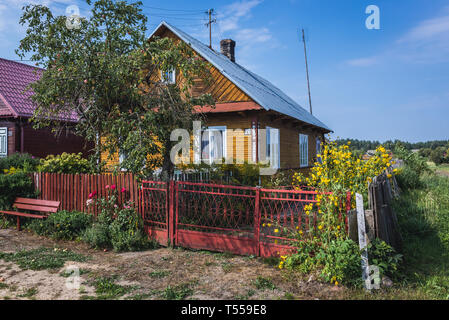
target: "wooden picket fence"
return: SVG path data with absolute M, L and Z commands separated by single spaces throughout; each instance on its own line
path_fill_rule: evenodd
M 87 207 L 86 202 L 90 193 L 97 191 L 97 197 L 106 197 L 108 190 L 106 187 L 114 185 L 118 191 L 119 202 L 124 203 L 129 200 L 136 204 L 139 202 L 139 189 L 137 181 L 133 174 L 127 173 L 115 175 L 109 174 L 94 175 L 88 174 L 70 174 L 48 173 L 34 173 L 33 178 L 36 190 L 39 192 L 39 199 L 61 201 L 60 210 L 89 212 L 97 215 L 95 207 Z M 120 191 L 125 188 L 125 192 Z

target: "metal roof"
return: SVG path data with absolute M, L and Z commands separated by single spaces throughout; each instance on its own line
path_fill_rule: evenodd
M 30 84 L 39 80 L 44 70 L 40 68 L 14 61 L 0 58 L 0 117 L 32 117 L 36 106 L 30 97 L 35 93 L 29 87 Z M 70 116 L 62 115 L 58 116 L 54 119 L 66 121 L 77 121 L 77 116 L 73 112 Z
M 233 62 L 224 55 L 211 49 L 206 45 L 177 28 L 164 21 L 151 33 L 150 39 L 162 26 L 166 27 L 186 43 L 201 56 L 209 62 L 231 81 L 261 106 L 266 110 L 273 110 L 292 117 L 301 121 L 311 124 L 329 131 L 333 131 L 332 130 L 298 104 L 270 82 L 248 70 L 237 63 Z

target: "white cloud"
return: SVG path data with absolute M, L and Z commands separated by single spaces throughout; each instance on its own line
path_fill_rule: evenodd
M 242 29 L 236 32 L 235 35 L 235 39 L 240 42 L 245 43 L 260 43 L 268 41 L 272 39 L 272 36 L 270 32 L 267 28 L 262 28 L 258 29 L 254 28 L 245 28 L 247 29 Z
M 244 1 L 235 2 L 225 7 L 219 12 L 218 17 L 218 23 L 220 26 L 222 32 L 230 31 L 231 30 L 235 30 L 239 28 L 239 23 L 242 18 L 249 18 L 251 10 L 262 2 L 262 0 L 242 0 Z
M 392 44 L 390 49 L 376 56 L 359 58 L 347 61 L 348 65 L 363 67 L 371 66 L 385 60 L 406 62 L 407 63 L 421 63 L 419 64 L 434 63 L 449 62 L 449 6 L 442 10 L 443 13 L 436 17 L 424 20 L 412 28 Z

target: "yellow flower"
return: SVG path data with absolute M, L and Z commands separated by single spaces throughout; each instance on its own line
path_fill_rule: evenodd
M 275 229 L 274 232 L 277 233 L 279 232 L 279 229 Z

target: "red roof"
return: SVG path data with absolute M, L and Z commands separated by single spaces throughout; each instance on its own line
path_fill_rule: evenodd
M 31 117 L 36 107 L 30 97 L 32 96 L 33 91 L 27 89 L 29 85 L 39 79 L 44 69 L 13 61 L 0 58 L 0 116 L 27 117 Z M 76 120 L 76 116 L 74 115 L 68 119 L 65 116 L 63 120 Z

